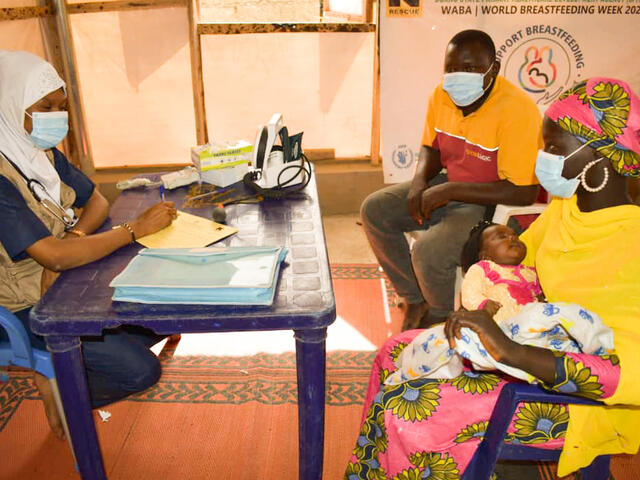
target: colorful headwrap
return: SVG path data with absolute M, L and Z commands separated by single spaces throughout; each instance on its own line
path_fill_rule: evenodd
M 616 79 L 595 77 L 578 84 L 566 91 L 546 110 L 545 115 L 582 142 L 587 144 L 609 159 L 614 169 L 621 175 L 640 178 L 640 99 L 625 82 Z

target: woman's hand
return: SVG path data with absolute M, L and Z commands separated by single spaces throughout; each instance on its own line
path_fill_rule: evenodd
M 460 328 L 467 327 L 476 333 L 488 353 L 497 361 L 524 371 L 545 382 L 551 384 L 555 382 L 555 358 L 552 352 L 547 349 L 519 344 L 508 338 L 485 310 L 468 311 L 460 310 L 453 313 L 449 316 L 445 325 L 445 334 L 449 341 L 450 348 L 455 348 L 455 339 L 461 339 Z
M 137 239 L 154 233 L 170 225 L 177 216 L 177 212 L 173 202 L 161 202 L 144 211 L 137 219 L 130 223 Z
M 482 309 L 472 311 L 460 310 L 452 313 L 448 318 L 445 325 L 445 335 L 447 336 L 451 349 L 455 348 L 455 339 L 461 339 L 461 334 L 460 329 L 467 326 L 477 334 L 484 347 L 487 351 L 496 361 L 509 364 L 514 352 L 520 345 L 515 343 L 506 336 L 498 326 L 487 311 Z
M 104 257 L 121 247 L 131 243 L 131 235 L 124 229 L 119 228 L 76 238 L 59 239 L 53 236 L 49 236 L 39 240 L 26 249 L 27 254 L 46 269 L 58 272 L 84 265 Z M 170 225 L 177 215 L 173 202 L 162 202 L 147 209 L 136 219 L 128 224 L 133 228 L 136 239 L 156 232 Z M 42 286 L 46 286 L 47 280 Z
M 499 302 L 491 300 L 487 300 L 482 308 L 482 310 L 483 310 L 489 314 L 492 319 L 503 305 L 499 303 Z

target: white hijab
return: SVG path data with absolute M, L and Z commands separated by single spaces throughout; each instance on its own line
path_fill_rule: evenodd
M 51 64 L 36 56 L 23 51 L 0 50 L 0 151 L 12 161 L 24 174 L 27 178 L 39 180 L 53 199 L 60 203 L 60 177 L 43 150 L 36 147 L 24 127 L 25 110 L 50 93 L 60 88 L 65 88 L 65 84 Z

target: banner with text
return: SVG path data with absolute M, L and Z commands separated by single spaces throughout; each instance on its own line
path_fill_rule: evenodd
M 608 76 L 626 80 L 635 91 L 640 93 L 640 64 L 637 54 L 640 43 L 640 0 L 387 0 L 380 24 L 381 88 L 381 132 L 384 176 L 386 184 L 411 180 L 418 159 L 428 97 L 442 79 L 445 47 L 452 36 L 465 29 L 479 29 L 488 33 L 494 41 L 503 76 L 529 93 L 542 110 L 566 89 L 575 83 L 591 76 Z

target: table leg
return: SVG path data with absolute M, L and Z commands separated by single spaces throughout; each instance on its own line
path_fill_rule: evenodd
M 299 480 L 321 480 L 323 467 L 324 431 L 326 365 L 326 328 L 317 329 L 295 330 L 298 397 L 299 445 Z
M 51 354 L 59 390 L 78 467 L 83 480 L 106 480 L 106 476 L 91 407 L 87 382 L 83 359 L 80 347 L 79 337 L 48 336 L 47 345 Z

